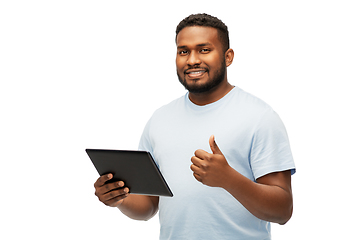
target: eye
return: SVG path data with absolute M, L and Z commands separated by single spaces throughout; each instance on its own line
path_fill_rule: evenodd
M 182 50 L 177 53 L 182 56 L 189 54 L 188 53 L 188 51 L 186 50 Z
M 206 49 L 201 49 L 200 53 L 209 53 L 210 51 L 210 49 L 204 48 Z

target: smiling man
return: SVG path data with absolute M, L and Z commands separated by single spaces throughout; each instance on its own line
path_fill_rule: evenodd
M 102 176 L 95 182 L 96 194 L 100 200 L 108 206 L 117 207 L 130 218 L 141 220 L 148 220 L 159 211 L 160 225 L 160 239 L 271 239 L 270 222 L 284 224 L 291 218 L 293 206 L 291 183 L 291 175 L 296 172 L 285 127 L 276 113 L 265 102 L 228 83 L 227 70 L 234 58 L 234 52 L 230 47 L 227 27 L 221 20 L 206 14 L 196 14 L 188 17 L 179 23 L 176 32 L 176 43 L 177 47 L 176 64 L 179 81 L 189 92 L 184 96 L 158 109 L 147 123 L 140 141 L 139 149 L 149 151 L 153 156 L 174 194 L 173 198 L 136 195 L 129 194 L 129 190 L 122 182 L 106 183 L 112 178 L 111 174 Z
M 223 50 L 228 46 L 223 46 L 218 36 L 218 29 L 207 27 L 191 26 L 193 27 L 187 27 L 178 32 L 177 39 L 177 48 L 178 52 L 176 60 L 177 68 L 177 73 L 180 81 L 191 94 L 196 93 L 202 93 L 207 92 L 222 83 L 226 83 L 226 67 L 230 65 L 233 58 L 233 50 L 231 49 Z M 206 62 L 202 61 L 206 58 Z M 230 84 L 226 84 L 230 87 Z

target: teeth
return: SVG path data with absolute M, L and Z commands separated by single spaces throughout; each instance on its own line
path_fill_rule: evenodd
M 199 71 L 195 72 L 189 72 L 189 74 L 199 74 L 205 72 L 203 71 Z

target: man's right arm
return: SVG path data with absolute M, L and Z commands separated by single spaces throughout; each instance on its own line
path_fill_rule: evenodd
M 99 199 L 102 202 L 106 205 L 112 207 L 117 207 L 123 213 L 130 218 L 137 220 L 148 220 L 154 216 L 158 212 L 158 207 L 159 197 L 155 196 L 137 195 L 129 194 L 129 189 L 125 186 L 123 181 L 120 181 L 112 183 L 105 183 L 114 177 L 112 174 L 107 174 L 98 178 L 94 185 L 95 189 L 95 194 Z

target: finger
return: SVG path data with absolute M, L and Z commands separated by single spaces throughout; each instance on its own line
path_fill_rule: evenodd
M 215 139 L 214 135 L 211 135 L 210 139 L 209 140 L 210 147 L 214 155 L 215 154 L 219 154 L 223 155 L 216 142 L 215 143 Z
M 193 163 L 190 167 L 190 168 L 193 172 L 198 174 L 201 170 L 200 167 L 194 164 Z
M 100 201 L 104 202 L 104 203 L 109 201 L 113 199 L 117 199 L 119 200 L 126 197 L 126 196 L 129 192 L 129 189 L 127 188 L 122 189 L 114 190 L 105 194 L 101 196 Z
M 197 181 L 202 182 L 202 178 L 201 175 L 202 171 L 200 167 L 195 165 L 196 164 L 192 164 L 190 167 L 193 172 L 193 175 Z
M 94 185 L 95 188 L 103 186 L 107 181 L 113 178 L 113 176 L 110 172 L 109 174 L 107 174 L 100 176 L 97 180 Z
M 195 151 L 194 155 L 198 158 L 204 160 L 202 159 L 206 159 L 206 158 L 209 154 L 209 153 L 201 149 L 199 149 Z
M 191 162 L 195 165 L 199 167 L 200 167 L 201 163 L 202 160 L 203 162 L 203 160 L 195 156 L 194 155 L 191 159 Z
M 193 173 L 193 175 L 197 181 L 202 182 L 202 180 L 201 176 L 195 173 Z
M 121 195 L 119 196 L 104 202 L 105 205 L 112 207 L 116 207 L 120 205 L 124 200 L 124 199 L 128 197 L 129 194 L 124 194 L 126 195 Z
M 96 189 L 96 193 L 94 193 L 98 196 L 103 195 L 106 193 L 114 190 L 117 189 L 124 187 L 124 185 L 125 185 L 123 181 L 119 181 L 114 183 L 109 183 L 97 188 Z

